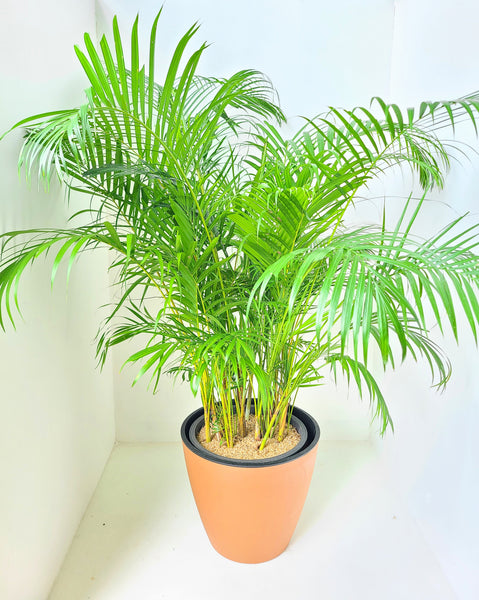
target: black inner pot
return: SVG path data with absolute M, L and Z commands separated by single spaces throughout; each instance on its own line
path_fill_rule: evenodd
M 300 457 L 313 448 L 319 440 L 320 434 L 319 426 L 313 417 L 303 410 L 295 406 L 293 409 L 291 423 L 299 432 L 301 439 L 297 446 L 286 452 L 277 456 L 260 459 L 246 460 L 223 457 L 207 450 L 198 442 L 197 435 L 204 423 L 204 415 L 203 408 L 199 408 L 188 416 L 184 421 L 181 427 L 181 436 L 182 440 L 188 448 L 196 454 L 208 460 L 230 466 L 245 467 L 260 467 L 281 464 Z

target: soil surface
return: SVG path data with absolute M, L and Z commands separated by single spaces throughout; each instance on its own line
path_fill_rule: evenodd
M 290 426 L 281 442 L 274 438 L 270 438 L 267 442 L 264 449 L 260 451 L 258 449 L 260 443 L 254 439 L 254 430 L 255 424 L 254 417 L 250 416 L 246 423 L 247 435 L 243 438 L 236 437 L 233 448 L 228 448 L 223 440 L 219 441 L 215 439 L 206 444 L 204 426 L 200 431 L 198 435 L 198 440 L 205 449 L 217 454 L 228 458 L 250 460 L 268 458 L 282 454 L 293 448 L 300 442 L 300 435 L 294 427 Z

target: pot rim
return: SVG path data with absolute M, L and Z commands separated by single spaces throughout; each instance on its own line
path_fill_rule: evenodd
M 206 460 L 228 466 L 242 468 L 272 467 L 295 460 L 303 456 L 313 449 L 319 441 L 320 433 L 319 425 L 311 415 L 298 407 L 294 406 L 292 414 L 305 426 L 307 433 L 306 441 L 298 450 L 292 449 L 291 451 L 272 457 L 251 460 L 245 459 L 234 459 L 218 455 L 193 444 L 190 438 L 190 431 L 194 422 L 204 414 L 203 408 L 196 409 L 186 417 L 181 426 L 181 438 L 186 447 L 195 454 Z

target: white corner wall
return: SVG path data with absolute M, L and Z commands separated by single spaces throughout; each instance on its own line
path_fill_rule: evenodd
M 0 599 L 5 600 L 45 600 L 114 443 L 114 417 L 112 379 L 108 367 L 102 376 L 95 369 L 93 338 L 98 318 L 97 307 L 108 301 L 105 273 L 106 257 L 97 255 L 80 261 L 73 270 L 69 288 L 66 292 L 64 273 L 59 273 L 58 281 L 51 291 L 49 265 L 41 261 L 27 273 L 20 286 L 20 299 L 24 320 L 18 319 L 16 332 L 8 325 L 6 333 L 0 331 L 0 549 Z M 75 105 L 82 100 L 81 91 L 85 86 L 73 49 L 73 43 L 81 41 L 84 30 L 95 32 L 94 1 L 56 0 L 4 0 L 0 7 L 0 132 L 4 131 L 18 120 L 31 114 Z M 55 188 L 48 195 L 18 178 L 16 163 L 22 135 L 17 132 L 0 142 L 0 231 L 39 226 L 64 225 L 69 212 L 64 201 L 63 192 Z
M 99 255 L 78 264 L 66 294 L 60 278 L 51 292 L 48 266 L 39 265 L 25 278 L 20 290 L 25 321 L 18 321 L 18 331 L 0 335 L 2 391 L 0 397 L 0 598 L 8 600 L 40 600 L 45 598 L 114 442 L 113 385 L 116 404 L 117 438 L 122 441 L 177 441 L 180 420 L 196 405 L 187 386 L 177 387 L 165 378 L 157 397 L 146 389 L 146 381 L 131 389 L 134 369 L 118 372 L 128 350 L 117 351 L 112 369 L 100 375 L 94 368 L 92 339 L 99 319 L 95 308 L 108 300 L 104 271 L 106 257 Z M 297 115 L 311 116 L 332 104 L 346 107 L 366 103 L 373 94 L 400 103 L 414 103 L 425 98 L 457 96 L 478 88 L 475 43 L 479 11 L 474 0 L 451 3 L 444 0 L 339 0 L 335 1 L 293 0 L 288 3 L 246 0 L 239 5 L 211 0 L 177 0 L 166 4 L 159 34 L 163 57 L 170 57 L 176 38 L 197 19 L 202 25 L 196 40 L 212 42 L 203 60 L 202 73 L 223 76 L 246 66 L 266 72 L 276 84 L 285 112 L 295 125 Z M 460 600 L 478 598 L 479 530 L 476 514 L 479 503 L 478 440 L 474 430 L 479 416 L 479 397 L 477 381 L 478 352 L 471 339 L 464 335 L 459 351 L 449 338 L 443 344 L 453 360 L 454 374 L 446 393 L 439 395 L 430 390 L 424 368 L 409 364 L 384 378 L 384 391 L 395 419 L 396 433 L 380 440 L 369 427 L 368 407 L 330 385 L 302 396 L 300 403 L 320 420 L 324 439 L 371 439 L 384 461 L 385 471 L 405 499 Z M 72 49 L 84 31 L 95 32 L 95 9 L 100 31 L 107 30 L 115 13 L 126 32 L 138 11 L 145 46 L 148 26 L 160 5 L 153 0 L 91 0 L 79 3 L 72 0 L 4 0 L 0 8 L 0 132 L 19 118 L 36 111 L 77 104 L 83 84 Z M 64 223 L 67 214 L 61 191 L 46 194 L 26 187 L 16 176 L 16 158 L 21 138 L 17 133 L 0 143 L 1 174 L 0 229 Z M 442 200 L 450 204 L 432 204 L 428 222 L 434 225 L 469 209 L 477 219 L 478 162 L 467 168 L 455 168 Z

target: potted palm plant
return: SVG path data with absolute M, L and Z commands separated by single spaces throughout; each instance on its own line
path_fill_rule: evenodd
M 52 253 L 52 280 L 63 261 L 69 270 L 82 253 L 106 247 L 111 251 L 111 268 L 119 288 L 108 318 L 99 326 L 97 349 L 100 366 L 113 346 L 139 340 L 140 346 L 127 361 L 139 364 L 137 379 L 148 375 L 155 386 L 164 372 L 187 380 L 202 406 L 185 420 L 181 432 L 187 465 L 197 504 L 213 545 L 226 556 L 246 563 L 271 559 L 286 547 L 301 511 L 311 476 L 320 432 L 315 420 L 294 404 L 300 388 L 321 384 L 324 368 L 343 375 L 369 397 L 383 432 L 393 421 L 369 363 L 374 351 L 385 368 L 408 356 L 425 359 L 440 387 L 446 384 L 450 374 L 449 362 L 429 336 L 429 313 L 441 329 L 448 322 L 457 338 L 456 311 L 463 310 L 474 337 L 479 323 L 477 226 L 465 227 L 459 218 L 429 240 L 416 237 L 412 232 L 428 191 L 443 184 L 450 151 L 435 132 L 466 116 L 476 128 L 479 96 L 472 95 L 449 102 L 426 102 L 405 111 L 376 97 L 370 108 L 336 109 L 307 121 L 291 139 L 285 139 L 280 126 L 286 121 L 269 80 L 257 71 L 243 70 L 224 80 L 195 74 L 205 45 L 187 56 L 186 47 L 198 29 L 194 26 L 180 39 L 161 85 L 155 82 L 155 51 L 159 14 L 151 27 L 148 64 L 140 65 L 137 18 L 131 29 L 131 64 L 127 66 L 118 24 L 114 18 L 111 44 L 104 36 L 98 45 L 85 33 L 85 50 L 74 48 L 89 81 L 84 106 L 35 115 L 12 126 L 27 130 L 19 161 L 29 177 L 35 174 L 47 183 L 56 175 L 68 190 L 86 193 L 85 208 L 69 228 L 6 232 L 2 237 L 0 268 L 0 325 L 13 320 L 18 307 L 17 282 L 28 265 Z M 347 212 L 369 183 L 396 165 L 409 166 L 425 192 L 419 200 L 409 197 L 395 226 L 390 231 L 383 222 L 376 227 L 346 227 Z M 221 447 L 231 449 L 244 437 L 251 421 L 256 445 L 252 459 L 223 458 L 200 446 L 195 436 L 202 425 L 206 444 L 217 438 Z M 299 431 L 299 445 L 272 459 L 267 450 L 287 436 L 293 423 Z

